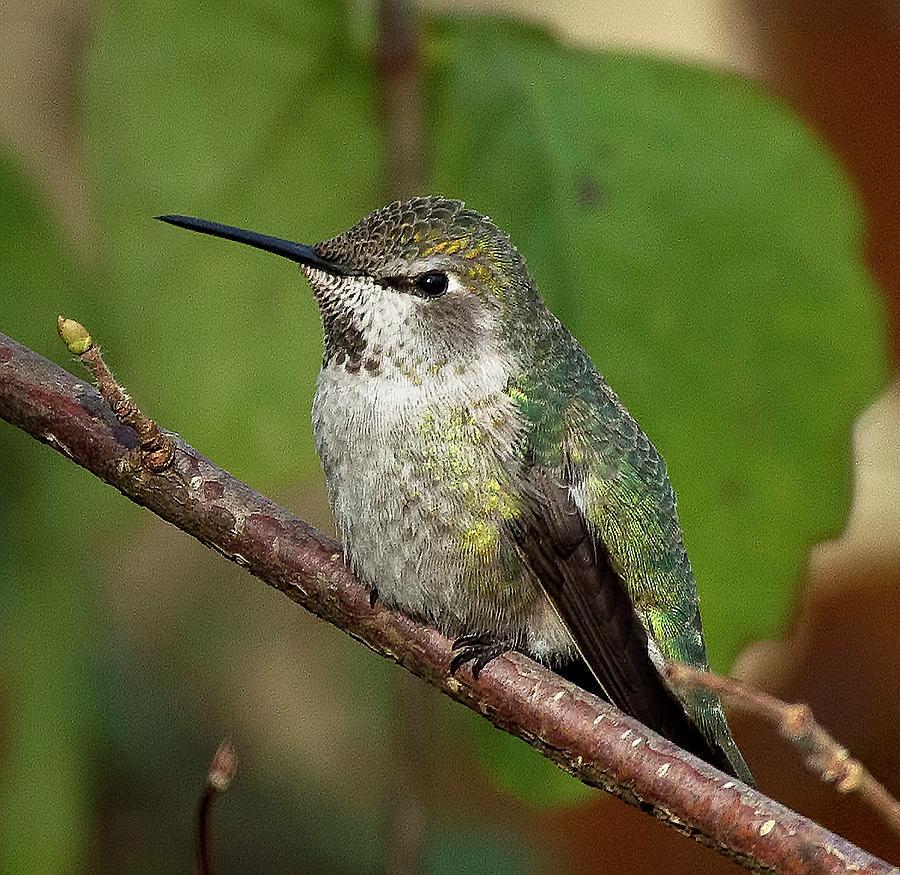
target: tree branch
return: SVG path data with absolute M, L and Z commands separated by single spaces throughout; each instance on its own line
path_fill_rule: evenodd
M 475 679 L 449 676 L 450 641 L 437 630 L 378 605 L 370 607 L 368 594 L 343 563 L 339 545 L 213 464 L 174 434 L 172 462 L 159 473 L 141 462 L 140 442 L 134 430 L 119 423 L 95 389 L 0 333 L 0 416 L 62 453 L 137 502 L 240 565 L 299 604 L 486 717 L 498 727 L 520 737 L 574 776 L 650 813 L 674 829 L 720 851 L 751 870 L 785 873 L 886 873 L 898 871 L 830 831 L 694 758 L 633 720 L 518 653 L 499 657 Z

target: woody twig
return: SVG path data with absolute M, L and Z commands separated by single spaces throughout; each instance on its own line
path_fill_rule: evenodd
M 888 826 L 900 837 L 900 804 L 872 774 L 825 730 L 815 719 L 809 706 L 805 704 L 790 704 L 742 682 L 699 670 L 682 663 L 668 663 L 667 670 L 669 679 L 675 686 L 708 690 L 727 700 L 734 706 L 755 714 L 775 726 L 781 735 L 796 746 L 801 753 L 808 768 L 824 782 L 833 785 L 840 794 L 856 794 L 877 813 Z
M 214 863 L 212 833 L 212 810 L 215 799 L 227 790 L 235 776 L 237 768 L 237 758 L 231 739 L 225 739 L 218 746 L 210 765 L 198 808 L 198 866 L 200 875 L 214 875 L 215 868 Z

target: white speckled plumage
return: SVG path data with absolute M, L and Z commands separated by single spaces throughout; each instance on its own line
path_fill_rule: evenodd
M 425 308 L 433 305 L 414 297 L 397 295 L 364 278 L 353 279 L 359 287 L 355 295 L 341 289 L 341 302 L 358 301 L 361 312 L 353 315 L 366 334 L 360 357 L 378 366 L 349 368 L 347 360 L 326 361 L 319 375 L 313 405 L 313 427 L 334 515 L 349 563 L 385 603 L 433 622 L 448 635 L 487 633 L 549 661 L 573 656 L 573 642 L 537 582 L 525 571 L 511 542 L 491 541 L 503 522 L 503 506 L 485 507 L 478 497 L 488 483 L 506 490 L 513 450 L 524 427 L 520 412 L 505 391 L 516 364 L 508 351 L 499 347 L 492 314 L 486 306 L 472 316 L 467 337 L 423 344 L 421 335 L 432 330 Z M 308 275 L 322 304 L 336 290 L 332 277 L 310 270 Z M 484 542 L 467 547 L 467 533 L 484 525 Z

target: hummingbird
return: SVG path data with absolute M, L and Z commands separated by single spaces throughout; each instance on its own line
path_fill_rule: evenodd
M 349 565 L 383 604 L 431 623 L 454 640 L 451 673 L 470 663 L 475 677 L 495 657 L 513 648 L 534 658 L 706 761 L 752 786 L 753 777 L 732 736 L 719 698 L 708 691 L 674 689 L 665 678 L 666 660 L 677 660 L 708 671 L 696 583 L 676 510 L 676 497 L 662 457 L 577 341 L 544 304 L 524 260 L 505 233 L 488 218 L 457 201 L 428 195 L 384 206 L 329 240 L 311 246 L 188 216 L 157 217 L 176 226 L 249 245 L 297 262 L 310 285 L 321 315 L 325 346 L 312 408 L 313 428 L 332 511 Z

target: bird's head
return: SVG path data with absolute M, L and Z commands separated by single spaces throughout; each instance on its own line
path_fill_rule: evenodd
M 161 216 L 162 220 L 185 228 L 251 245 L 297 262 L 309 280 L 321 312 L 325 336 L 325 362 L 376 372 L 393 361 L 400 371 L 424 372 L 445 366 L 464 367 L 474 356 L 502 352 L 508 313 L 538 301 L 523 260 L 506 236 L 485 216 L 465 208 L 462 202 L 435 197 L 423 197 L 388 205 L 367 215 L 347 231 L 312 247 L 208 221 L 181 216 Z

